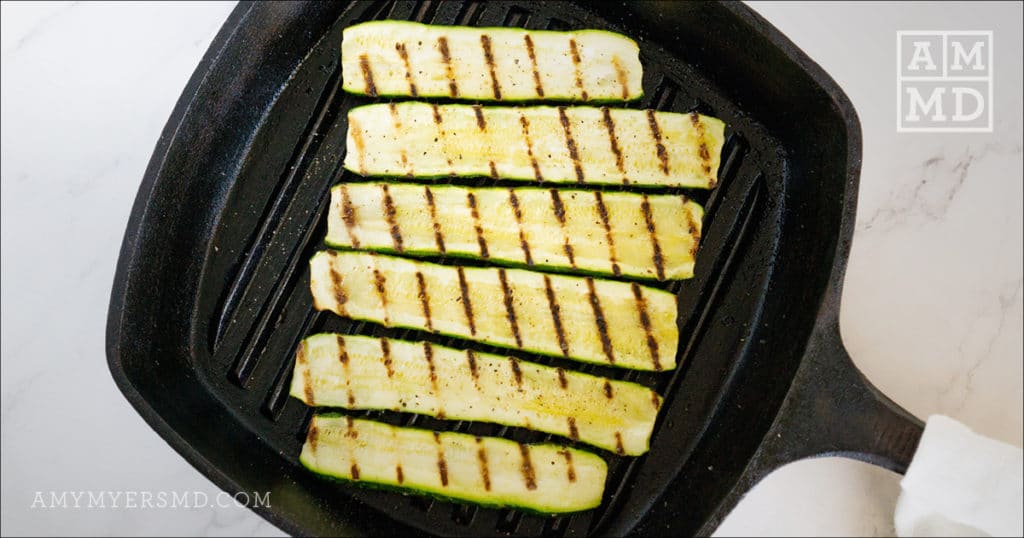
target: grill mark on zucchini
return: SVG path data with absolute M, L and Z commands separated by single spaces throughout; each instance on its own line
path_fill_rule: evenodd
M 715 186 L 716 180 L 711 174 L 710 161 L 711 158 L 705 140 L 704 125 L 696 111 L 690 112 L 690 119 L 697 133 L 697 137 L 700 142 L 698 152 L 702 162 L 702 169 L 708 177 L 711 189 Z
M 474 111 L 475 116 L 478 127 L 481 131 L 486 131 L 486 121 L 483 115 L 482 107 L 478 105 L 473 105 L 472 107 Z
M 394 375 L 393 364 L 390 351 L 390 341 L 386 338 L 382 338 L 380 341 L 382 351 L 383 361 L 388 378 L 393 378 Z
M 568 381 L 564 369 L 560 367 L 556 367 L 556 370 L 560 385 L 562 389 L 568 389 Z
M 706 174 L 710 175 L 711 172 L 709 163 L 710 157 L 705 143 L 701 142 L 699 150 L 699 154 L 703 162 L 702 168 L 705 173 Z
M 533 261 L 529 245 L 525 237 L 522 220 L 522 214 L 518 198 L 516 195 L 514 189 L 508 189 L 509 199 L 518 227 L 519 231 L 520 246 L 524 254 L 526 264 L 531 266 L 533 265 Z
M 387 185 L 382 183 L 383 206 L 386 219 L 389 226 L 392 239 L 396 252 L 403 252 L 403 238 L 401 234 L 397 220 L 397 211 Z
M 401 150 L 400 155 L 401 164 L 403 169 L 405 169 L 405 177 L 410 178 L 414 178 L 414 173 L 409 163 L 407 155 L 405 150 Z
M 697 228 L 696 222 L 694 221 L 692 213 L 687 208 L 684 213 L 688 228 L 688 233 L 695 236 L 695 240 L 694 245 L 699 242 L 701 233 Z M 685 195 L 680 195 L 681 202 L 685 210 L 688 201 Z
M 354 427 L 354 421 L 350 416 L 346 416 L 346 431 L 345 436 L 352 439 L 358 438 L 358 433 Z M 360 471 L 353 453 L 350 457 L 352 461 L 350 468 L 350 477 L 354 480 L 360 480 Z
M 568 435 L 571 440 L 575 441 L 579 441 L 579 434 L 577 426 L 575 417 L 568 417 L 567 422 L 569 428 Z
M 528 34 L 524 34 L 524 40 L 529 57 L 531 61 L 533 77 L 535 82 L 535 90 L 538 97 L 543 98 L 544 96 L 544 92 L 538 67 L 533 40 Z
M 447 488 L 448 484 L 448 478 L 447 465 L 439 432 L 433 432 L 433 433 L 438 452 L 437 466 L 442 486 Z
M 377 95 L 376 87 L 374 83 L 372 71 L 367 54 L 362 54 L 359 59 L 361 71 L 366 85 L 366 93 L 371 97 L 376 97 Z
M 634 282 L 631 286 L 640 320 L 646 336 L 647 345 L 651 355 L 655 371 L 661 371 L 662 367 L 660 363 L 659 353 L 657 340 L 654 336 L 647 308 L 646 301 L 638 284 Z
M 484 236 L 481 223 L 475 195 L 471 192 L 467 192 L 467 201 L 474 221 L 474 225 L 479 247 L 480 256 L 485 259 L 489 257 L 488 247 Z
M 615 132 L 615 125 L 608 107 L 601 107 L 603 122 L 608 132 L 610 145 L 611 149 L 615 156 L 616 162 L 616 166 L 619 172 L 623 174 L 623 184 L 629 184 L 629 180 L 626 176 L 624 165 L 623 154 L 618 144 L 617 136 Z
M 563 230 L 563 235 L 565 235 L 564 250 L 567 256 L 570 265 L 574 270 L 576 267 L 573 250 L 570 242 L 570 238 L 565 233 L 566 218 L 564 206 L 557 189 L 551 189 L 550 192 L 552 200 L 553 211 Z
M 319 431 L 317 427 L 313 424 L 309 428 L 307 436 L 307 441 L 310 445 L 313 450 L 316 450 L 317 445 L 319 436 Z
M 526 144 L 528 156 L 530 159 L 536 181 L 541 182 L 544 180 L 537 160 L 533 152 L 532 142 L 529 133 L 529 120 L 520 112 L 519 117 L 523 136 Z
M 611 61 L 615 70 L 618 81 L 622 89 L 621 95 L 623 100 L 628 100 L 629 96 L 628 77 L 619 60 L 618 56 L 613 56 Z
M 437 210 L 432 190 L 429 186 L 424 187 L 425 196 L 428 206 L 434 232 L 435 242 L 437 246 L 439 253 L 443 255 L 446 254 L 446 248 L 439 222 L 437 216 Z
M 395 46 L 403 62 L 405 69 L 405 78 L 408 83 L 411 97 L 418 97 L 418 93 L 417 88 L 413 80 L 411 67 L 406 44 L 399 42 Z
M 575 75 L 575 82 L 577 87 L 581 92 L 581 97 L 583 101 L 588 101 L 588 94 L 584 87 L 580 69 L 581 61 L 579 54 L 577 43 L 574 39 L 570 38 L 569 43 L 571 59 L 573 60 Z
M 349 122 L 349 131 L 356 149 L 359 174 L 364 176 L 366 175 L 365 158 L 365 143 L 362 129 L 359 123 L 350 119 Z
M 659 410 L 661 405 L 661 401 L 659 396 L 656 392 L 652 391 L 652 402 L 655 410 Z
M 662 135 L 653 109 L 648 109 L 647 112 L 648 123 L 653 137 L 654 137 L 656 144 L 656 152 L 661 164 L 661 170 L 665 175 L 669 175 L 669 163 L 666 149 L 663 143 Z
M 475 320 L 470 298 L 468 288 L 468 284 L 465 275 L 464 270 L 462 266 L 457 266 L 457 270 L 460 288 L 461 297 L 464 311 L 470 331 L 471 336 L 475 336 L 476 334 Z
M 709 162 L 710 160 L 710 156 L 706 146 L 706 143 L 702 141 L 699 148 L 699 154 L 704 164 L 703 164 L 702 168 L 705 174 L 709 175 L 709 180 L 713 188 L 715 180 L 710 177 L 711 171 Z
M 454 74 L 447 39 L 448 38 L 442 36 L 437 38 L 437 47 L 442 57 L 442 59 L 445 65 L 446 74 L 449 84 L 449 92 L 451 97 L 458 97 L 459 93 L 457 83 Z
M 507 281 L 507 274 L 505 269 L 501 268 L 498 272 L 499 279 L 502 289 L 507 318 L 516 343 L 516 347 L 522 349 L 523 346 L 517 319 L 514 306 L 514 302 L 512 292 Z
M 355 399 L 351 387 L 351 382 L 349 372 L 349 358 L 346 347 L 344 337 L 340 334 L 336 336 L 336 341 L 338 348 L 338 355 L 339 361 L 343 366 L 345 372 L 347 399 L 349 406 L 355 406 Z
M 609 380 L 605 379 L 603 387 L 605 395 L 607 399 L 613 399 L 614 397 L 613 389 Z
M 433 327 L 431 314 L 429 294 L 427 292 L 425 279 L 421 271 L 417 271 L 416 276 L 418 288 L 418 296 L 420 300 L 422 310 L 425 320 L 425 325 L 428 331 L 433 332 Z
M 496 74 L 496 67 L 491 46 L 491 42 L 490 37 L 486 34 L 482 34 L 480 37 L 481 44 L 489 70 L 494 97 L 497 100 L 501 100 L 501 89 Z
M 560 224 L 564 226 L 566 221 L 565 217 L 565 213 L 564 206 L 562 202 L 559 194 L 557 190 L 551 188 L 550 192 L 552 197 L 554 213 Z
M 603 351 L 610 364 L 615 364 L 614 352 L 611 343 L 607 325 L 599 299 L 596 292 L 593 278 L 587 276 L 586 280 L 588 291 L 589 300 L 595 317 L 595 322 L 601 342 Z
M 353 248 L 360 248 L 360 242 L 355 233 L 356 220 L 355 211 L 348 194 L 347 186 L 343 185 L 339 189 L 342 208 L 342 216 L 350 242 Z
M 522 458 L 522 465 L 521 470 L 524 480 L 525 485 L 528 490 L 534 490 L 537 488 L 536 481 L 535 472 L 531 461 L 529 447 L 519 442 L 519 447 Z
M 576 482 L 576 476 L 575 472 L 571 453 L 567 450 L 563 450 L 559 452 L 566 460 L 567 474 L 567 478 L 569 482 Z
M 558 341 L 559 347 L 565 357 L 569 357 L 569 349 L 560 314 L 560 307 L 557 301 L 549 276 L 545 273 L 544 278 L 546 295 Z M 566 386 L 564 373 L 559 367 L 559 375 L 563 388 Z
M 694 220 L 694 216 L 687 206 L 688 201 L 685 195 L 680 195 L 681 202 L 684 210 L 684 217 L 687 223 L 687 230 L 691 237 L 691 242 L 688 251 L 691 260 L 695 260 L 698 248 L 701 241 L 702 232 L 699 228 L 699 223 Z
M 403 484 L 404 480 L 404 475 L 403 470 L 401 464 L 396 464 L 396 480 L 399 485 Z
M 613 235 L 610 220 L 606 206 L 604 202 L 602 193 L 599 191 L 594 191 L 595 200 L 600 218 L 606 233 L 606 239 L 608 243 L 609 255 L 609 260 L 611 264 L 613 274 L 616 276 L 621 276 L 621 269 L 618 263 Z
M 571 132 L 570 123 L 565 111 L 565 107 L 558 107 L 559 118 L 565 135 L 566 145 L 573 164 L 578 184 L 584 182 L 584 176 L 580 160 L 576 143 Z
M 438 379 L 436 372 L 436 367 L 434 361 L 434 352 L 433 345 L 429 342 L 423 342 L 424 354 L 425 359 L 428 365 L 429 372 L 429 376 L 432 386 L 432 388 L 437 395 L 438 389 L 437 383 Z
M 388 311 L 388 305 L 386 289 L 386 278 L 378 268 L 374 267 L 373 274 L 374 272 L 375 287 L 382 304 L 383 316 L 383 323 L 386 327 L 390 325 Z
M 304 341 L 299 344 L 296 354 L 296 362 L 304 366 L 303 369 L 303 380 L 305 400 L 310 407 L 315 405 L 312 381 L 312 373 L 308 365 L 308 362 L 306 354 L 306 343 Z
M 496 180 L 500 178 L 496 169 L 495 163 L 492 159 L 492 161 L 489 161 L 490 177 Z
M 441 127 L 443 120 L 438 104 L 431 104 L 433 119 L 438 128 L 439 137 L 435 137 L 435 142 L 437 142 L 439 138 L 443 139 L 446 134 L 445 130 Z M 447 151 L 442 140 L 439 153 L 444 154 L 446 159 L 449 170 L 449 176 L 456 177 L 456 175 L 451 158 L 447 157 Z
M 648 232 L 652 246 L 653 252 L 652 256 L 655 267 L 658 280 L 665 281 L 664 260 L 662 250 L 657 236 L 657 232 L 651 210 L 648 196 L 643 194 L 641 200 L 641 209 L 644 216 L 646 228 Z
M 478 448 L 477 454 L 481 476 L 484 485 L 485 491 L 490 491 L 491 487 L 490 476 L 487 457 L 485 449 L 483 446 L 481 437 L 477 436 L 475 438 Z
M 522 384 L 523 380 L 521 367 L 518 359 L 511 357 L 509 362 L 511 367 L 516 384 L 519 390 L 522 391 Z
M 345 305 L 348 299 L 346 292 L 344 290 L 342 275 L 332 266 L 330 273 L 331 273 L 332 288 L 333 288 L 336 305 L 340 315 L 345 315 L 347 311 L 346 310 Z
M 622 439 L 621 432 L 615 432 L 616 446 L 616 454 L 620 456 L 624 456 L 625 452 Z
M 478 391 L 481 390 L 479 379 L 479 374 L 477 365 L 476 360 L 476 356 L 475 352 L 471 349 L 467 349 L 466 352 L 468 366 L 470 370 L 474 385 Z
M 396 103 L 390 101 L 387 105 L 391 113 L 393 120 L 393 125 L 396 130 L 401 129 L 401 122 Z

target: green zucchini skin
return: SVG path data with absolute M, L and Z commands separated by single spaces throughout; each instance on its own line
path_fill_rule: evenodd
M 336 334 L 317 334 L 304 339 L 297 350 L 290 394 L 308 405 L 356 409 L 389 410 L 422 414 L 444 419 L 480 421 L 532 429 L 562 436 L 623 455 L 640 455 L 648 450 L 650 436 L 662 401 L 658 394 L 644 386 L 537 364 L 509 357 L 456 349 L 429 343 Z
M 678 341 L 677 304 L 672 293 L 631 283 L 513 269 L 448 266 L 367 252 L 325 250 L 310 259 L 311 287 L 315 309 L 332 311 L 342 316 L 397 327 L 417 329 L 580 361 L 641 370 L 667 370 L 675 367 Z
M 325 242 L 331 247 L 417 255 L 445 255 L 475 259 L 487 259 L 499 264 L 605 276 L 610 275 L 662 281 L 692 277 L 702 226 L 703 208 L 683 196 L 536 188 L 470 188 L 457 186 L 392 183 L 354 183 L 334 186 Z
M 524 445 L 506 439 L 394 426 L 374 421 L 335 415 L 322 414 L 313 416 L 300 457 L 302 465 L 313 472 L 339 480 L 396 488 L 409 493 L 424 494 L 496 507 L 514 507 L 547 514 L 574 512 L 593 508 L 601 504 L 608 468 L 601 457 L 580 450 L 549 444 Z
M 520 181 L 658 187 L 713 188 L 717 183 L 724 136 L 723 121 L 695 113 L 685 114 L 645 110 L 581 107 L 484 107 L 472 105 L 406 102 L 364 105 L 349 110 L 345 168 L 360 175 L 374 177 L 436 178 L 457 176 L 501 178 Z
M 341 50 L 343 88 L 346 92 L 374 97 L 439 97 L 479 101 L 518 102 L 532 100 L 592 102 L 626 102 L 642 97 L 642 67 L 637 43 L 622 35 L 602 30 L 556 31 L 429 25 L 406 21 L 370 21 L 344 29 Z

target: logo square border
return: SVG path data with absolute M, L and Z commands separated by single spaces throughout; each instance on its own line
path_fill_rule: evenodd
M 994 104 L 993 100 L 994 78 L 994 32 L 990 30 L 897 30 L 896 35 L 896 129 L 897 133 L 992 133 L 994 129 Z M 904 126 L 902 103 L 902 92 L 905 80 L 922 82 L 927 81 L 947 82 L 964 81 L 983 81 L 988 82 L 988 88 L 986 105 L 988 109 L 986 127 L 958 127 L 954 126 L 930 127 L 910 127 Z M 988 75 L 984 77 L 950 77 L 946 75 L 947 71 L 945 51 L 948 36 L 962 36 L 964 35 L 985 36 L 988 41 Z M 943 41 L 943 76 L 909 77 L 903 77 L 902 54 L 902 37 L 916 35 L 941 36 Z

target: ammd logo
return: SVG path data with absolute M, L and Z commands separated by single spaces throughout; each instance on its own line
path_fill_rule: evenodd
M 992 31 L 898 31 L 897 36 L 897 99 L 898 105 L 897 132 L 992 132 L 993 125 L 992 94 L 993 51 Z

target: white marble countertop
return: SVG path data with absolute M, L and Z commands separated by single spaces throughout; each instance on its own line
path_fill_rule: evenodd
M 219 490 L 184 461 L 145 424 L 116 389 L 105 364 L 104 338 L 107 304 L 120 242 L 136 190 L 157 138 L 183 86 L 233 5 L 229 3 L 147 4 L 126 3 L 4 4 L 2 11 L 2 439 L 2 534 L 171 535 L 277 535 L 281 532 L 245 508 L 165 509 L 117 509 L 33 508 L 36 492 L 90 491 L 204 492 L 212 501 Z M 1018 445 L 1022 443 L 1022 4 L 755 4 L 755 8 L 825 68 L 847 92 L 859 112 L 864 134 L 864 158 L 855 238 L 843 296 L 842 333 L 854 361 L 880 389 L 918 416 L 945 412 L 984 434 Z M 863 464 L 831 458 L 787 465 L 758 485 L 722 525 L 718 534 L 891 535 L 898 476 Z M 895 130 L 895 31 L 913 29 L 993 30 L 995 42 L 995 132 L 988 134 L 898 134 Z

